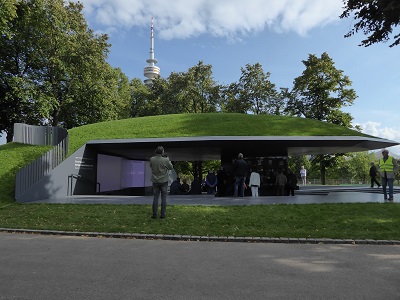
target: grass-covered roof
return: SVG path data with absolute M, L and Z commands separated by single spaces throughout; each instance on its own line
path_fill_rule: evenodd
M 205 113 L 201 114 L 181 114 L 154 116 L 118 120 L 86 125 L 69 130 L 70 154 L 90 140 L 103 139 L 122 139 L 145 138 L 211 136 L 367 136 L 359 132 L 343 127 L 311 119 L 284 116 L 268 115 L 255 115 L 232 113 Z

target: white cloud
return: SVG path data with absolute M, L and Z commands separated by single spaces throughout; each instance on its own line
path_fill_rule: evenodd
M 358 124 L 362 129 L 363 133 L 386 139 L 392 140 L 398 142 L 400 142 L 400 128 L 396 128 L 382 127 L 381 123 L 370 121 L 362 124 Z M 398 155 L 400 155 L 400 146 L 395 146 L 393 147 L 389 147 L 388 150 Z
M 103 26 L 105 31 L 113 33 L 117 29 L 129 29 L 133 27 L 148 27 L 152 16 L 155 18 L 155 26 L 158 37 L 166 39 L 187 38 L 203 34 L 234 39 L 238 39 L 252 32 L 260 31 L 268 27 L 280 32 L 294 31 L 300 35 L 306 35 L 309 30 L 337 20 L 342 10 L 342 0 L 249 0 L 245 1 L 241 0 L 142 0 L 83 0 L 85 17 L 99 26 Z

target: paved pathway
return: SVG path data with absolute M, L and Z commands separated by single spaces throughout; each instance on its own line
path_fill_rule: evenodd
M 65 235 L 44 235 L 21 233 L 0 232 L 0 300 L 13 299 L 108 299 L 287 299 L 400 299 L 400 245 L 385 245 L 371 241 L 338 244 L 334 241 L 307 243 L 278 242 L 278 240 L 267 243 L 241 242 L 203 242 L 181 239 L 176 240 L 160 239 L 156 240 L 101 238 Z M 205 195 L 168 197 L 169 205 L 228 205 L 285 204 L 360 202 L 384 202 L 380 189 L 360 188 L 308 188 L 301 189 L 294 197 L 221 198 Z M 57 199 L 46 202 L 71 203 L 150 204 L 153 197 L 121 196 L 82 196 Z
M 267 244 L 207 242 L 191 242 L 156 240 L 121 239 L 0 233 L 0 299 L 36 300 L 91 299 L 204 299 L 381 299 L 400 299 L 400 246 L 364 245 L 302 244 Z
M 215 197 L 211 195 L 204 194 L 200 195 L 168 195 L 168 205 L 237 205 L 280 204 L 296 204 L 319 203 L 352 203 L 383 202 L 382 190 L 377 188 L 361 187 L 336 187 L 306 186 L 295 192 L 295 196 L 264 196 L 255 198 L 249 197 Z M 152 204 L 152 196 L 123 196 L 93 195 L 85 196 L 71 196 L 63 198 L 45 200 L 41 201 L 35 201 L 35 203 L 70 203 L 93 204 Z M 396 194 L 400 193 L 400 187 L 395 187 L 395 202 L 396 198 Z M 396 200 L 400 201 L 400 194 Z

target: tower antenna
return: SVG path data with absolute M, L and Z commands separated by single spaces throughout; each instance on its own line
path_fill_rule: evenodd
M 149 64 L 144 68 L 144 75 L 147 79 L 143 80 L 146 85 L 150 85 L 152 83 L 153 79 L 160 76 L 160 68 L 154 65 L 158 62 L 156 61 L 154 54 L 154 19 L 152 16 L 151 22 L 151 26 L 150 45 L 150 58 L 145 61 Z

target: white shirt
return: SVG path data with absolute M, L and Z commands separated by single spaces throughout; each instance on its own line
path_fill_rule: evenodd
M 259 188 L 260 184 L 260 175 L 256 172 L 252 172 L 250 176 L 249 185 L 252 186 L 258 186 Z

